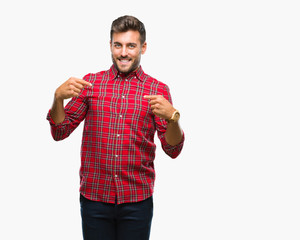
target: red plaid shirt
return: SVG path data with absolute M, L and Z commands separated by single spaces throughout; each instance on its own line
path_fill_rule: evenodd
M 87 87 L 81 92 L 80 96 L 72 99 L 65 107 L 66 118 L 61 124 L 55 124 L 51 118 L 49 110 L 47 118 L 50 122 L 52 135 L 55 140 L 61 140 L 69 136 L 80 123 L 85 119 L 82 141 L 81 154 L 80 183 L 80 192 L 88 199 L 110 203 L 115 203 L 116 196 L 118 204 L 129 202 L 136 202 L 141 201 L 151 196 L 153 192 L 155 177 L 154 164 L 155 152 L 154 135 L 156 130 L 163 149 L 172 158 L 177 157 L 183 148 L 184 137 L 178 145 L 172 146 L 167 143 L 164 136 L 166 129 L 167 123 L 152 113 L 148 100 L 143 98 L 144 95 L 162 95 L 171 102 L 168 86 L 144 73 L 141 67 L 136 71 L 125 77 L 119 74 L 113 65 L 108 71 L 104 71 L 94 74 L 88 74 L 83 78 L 94 85 L 91 87 Z

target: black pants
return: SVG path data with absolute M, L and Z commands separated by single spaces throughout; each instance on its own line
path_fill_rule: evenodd
M 87 199 L 80 194 L 80 199 L 82 223 L 82 227 L 84 240 L 148 240 L 150 235 L 150 231 L 153 213 L 153 199 L 151 197 L 143 201 L 134 203 L 114 204 L 92 201 Z

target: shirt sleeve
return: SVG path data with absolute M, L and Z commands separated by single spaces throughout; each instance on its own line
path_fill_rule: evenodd
M 63 122 L 58 124 L 55 124 L 55 123 L 51 117 L 50 112 L 51 110 L 48 111 L 47 118 L 50 124 L 51 132 L 53 139 L 57 141 L 62 140 L 68 137 L 77 127 L 84 119 L 86 115 L 88 109 L 88 105 L 87 100 L 85 96 L 86 94 L 86 90 L 84 89 L 78 97 L 75 97 L 71 99 L 65 107 L 65 118 Z M 83 78 L 87 81 L 87 75 Z
M 185 138 L 184 132 L 183 135 L 181 142 L 174 146 L 168 144 L 165 138 L 165 134 L 167 127 L 167 123 L 164 119 L 158 118 L 160 117 L 155 116 L 156 129 L 157 131 L 158 137 L 160 140 L 162 147 L 162 148 L 166 154 L 172 158 L 175 158 L 181 153 L 183 146 Z M 172 104 L 172 100 L 169 89 L 167 85 L 165 85 L 162 95 Z

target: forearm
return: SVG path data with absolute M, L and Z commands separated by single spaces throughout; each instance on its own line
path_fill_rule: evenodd
M 167 128 L 164 136 L 165 138 L 166 143 L 172 146 L 176 146 L 177 145 L 182 141 L 183 137 L 183 132 L 178 122 L 180 115 L 179 111 L 176 110 L 169 101 L 165 99 L 162 95 L 145 95 L 144 98 L 149 99 L 152 112 L 158 117 L 162 119 L 164 119 L 168 121 Z
M 54 98 L 54 99 L 52 107 L 50 113 L 52 119 L 55 123 L 56 124 L 62 123 L 63 122 L 65 118 L 64 101 L 63 99 L 59 99 L 55 97 Z
M 183 133 L 183 132 L 180 126 L 179 122 L 169 122 L 167 126 L 167 129 L 165 134 L 165 138 L 168 144 L 172 146 L 174 146 L 178 144 L 182 141 Z

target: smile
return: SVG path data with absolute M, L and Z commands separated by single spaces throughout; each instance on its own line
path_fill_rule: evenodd
M 119 59 L 120 62 L 125 64 L 130 62 L 132 60 L 128 59 Z

